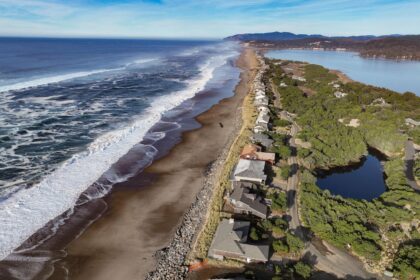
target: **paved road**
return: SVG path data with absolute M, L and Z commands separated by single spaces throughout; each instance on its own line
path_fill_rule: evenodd
M 415 149 L 412 140 L 408 140 L 406 143 L 405 148 L 405 171 L 407 179 L 407 183 L 414 189 L 418 191 L 420 191 L 420 185 L 419 187 L 415 180 L 413 172 L 414 164 Z
M 339 249 L 324 242 L 318 240 L 317 242 L 308 242 L 303 255 L 313 261 L 317 269 L 330 273 L 343 278 L 350 276 L 357 280 L 356 276 L 360 279 L 365 279 L 376 278 L 365 271 L 361 262 L 355 257 Z M 289 227 L 300 237 L 305 240 L 304 234 L 298 211 L 298 201 L 297 192 L 299 183 L 298 178 L 298 161 L 294 152 L 293 155 L 288 159 L 288 163 L 291 167 L 291 175 L 288 180 L 287 189 L 288 207 L 288 214 L 290 217 Z M 293 151 L 296 147 L 294 136 L 298 133 L 299 128 L 292 118 L 288 119 L 293 123 L 290 132 L 290 137 L 289 144 Z
M 364 268 L 362 263 L 355 257 L 325 242 L 317 240 L 317 242 L 307 242 L 303 255 L 314 263 L 316 268 L 322 271 L 333 274 L 340 278 L 359 279 L 377 279 L 379 278 L 368 273 Z M 298 163 L 295 151 L 296 151 L 295 136 L 299 132 L 299 128 L 295 121 L 287 114 L 282 114 L 282 117 L 292 122 L 292 125 L 289 134 L 290 135 L 289 144 L 293 151 L 292 156 L 288 159 L 288 163 L 291 167 L 291 175 L 288 180 L 287 189 L 287 193 L 288 209 L 287 213 L 290 219 L 289 224 L 290 229 L 298 236 L 305 240 L 306 238 L 302 226 L 299 215 L 297 191 L 298 191 L 299 180 L 298 175 Z

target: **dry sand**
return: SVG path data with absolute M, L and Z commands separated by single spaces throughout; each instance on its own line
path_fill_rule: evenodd
M 109 280 L 124 280 L 143 279 L 147 272 L 153 269 L 155 262 L 153 256 L 155 251 L 168 245 L 172 236 L 180 222 L 183 214 L 191 204 L 203 184 L 207 166 L 214 161 L 233 135 L 234 124 L 236 117 L 240 112 L 244 96 L 248 93 L 249 82 L 249 70 L 257 66 L 257 62 L 253 51 L 246 49 L 239 58 L 237 65 L 243 69 L 240 83 L 236 88 L 234 96 L 223 100 L 204 113 L 197 117 L 197 121 L 203 126 L 199 129 L 184 133 L 182 142 L 175 146 L 168 155 L 157 161 L 144 171 L 142 175 L 127 182 L 125 187 L 113 192 L 107 200 L 109 208 L 103 216 L 67 247 L 68 256 L 63 260 L 69 271 L 70 279 Z M 136 189 L 135 185 L 147 185 Z M 223 122 L 223 128 L 219 126 L 219 122 Z

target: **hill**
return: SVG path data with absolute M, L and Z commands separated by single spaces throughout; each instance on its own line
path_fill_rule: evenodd
M 326 36 L 315 34 L 310 35 L 306 34 L 296 34 L 288 32 L 272 32 L 268 33 L 251 33 L 239 34 L 235 35 L 225 38 L 225 40 L 251 41 L 254 40 L 275 41 L 290 40 L 291 40 L 307 38 L 323 38 Z
M 310 49 L 333 50 L 346 50 L 359 52 L 361 56 L 367 57 L 397 59 L 416 60 L 420 60 L 420 35 L 401 35 L 395 34 L 382 36 L 364 35 L 360 36 L 338 37 L 331 37 L 320 35 L 294 34 L 287 32 L 271 32 L 273 33 L 249 34 L 239 34 L 225 38 L 225 40 L 234 40 L 243 42 L 247 42 L 254 46 L 261 48 L 273 48 L 278 49 L 295 48 Z

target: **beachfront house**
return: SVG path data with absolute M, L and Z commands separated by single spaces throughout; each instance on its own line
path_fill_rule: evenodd
M 268 107 L 264 105 L 259 105 L 261 106 L 257 106 L 258 113 L 259 112 L 263 112 L 268 113 L 270 111 Z
M 265 97 L 266 95 L 266 93 L 261 89 L 256 89 L 255 93 L 257 97 L 258 96 L 262 96 Z
M 257 183 L 264 184 L 267 178 L 267 177 L 264 172 L 265 166 L 265 161 L 249 160 L 244 159 L 240 159 L 233 173 L 233 180 L 238 181 L 242 181 L 253 182 Z
M 269 245 L 257 245 L 247 244 L 249 230 L 250 230 L 250 221 L 242 221 L 230 219 L 223 219 L 219 224 L 208 252 L 208 256 L 215 259 L 222 260 L 225 258 L 243 261 L 248 263 L 257 262 L 267 262 L 269 255 Z
M 259 144 L 267 150 L 268 149 L 273 145 L 274 141 L 268 137 L 268 135 L 260 133 L 254 133 L 250 138 L 250 140 L 254 143 Z
M 257 118 L 256 123 L 257 124 L 268 124 L 270 120 L 270 118 L 267 112 L 260 112 Z
M 250 214 L 263 219 L 267 218 L 267 206 L 263 203 L 263 199 L 256 194 L 252 192 L 249 188 L 239 185 L 235 185 L 233 191 L 229 196 L 229 201 L 234 210 L 234 213 L 241 214 Z
M 268 125 L 265 123 L 259 123 L 261 124 L 257 124 L 254 128 L 254 130 L 253 128 L 254 133 L 262 133 L 268 131 Z
M 243 149 L 240 155 L 240 158 L 244 159 L 253 160 L 258 160 L 265 161 L 271 164 L 275 164 L 275 155 L 274 153 L 270 153 L 262 152 L 260 147 L 256 145 L 251 144 L 247 144 Z
M 261 98 L 255 99 L 254 104 L 257 106 L 268 106 L 269 102 L 268 98 L 267 97 L 263 97 Z

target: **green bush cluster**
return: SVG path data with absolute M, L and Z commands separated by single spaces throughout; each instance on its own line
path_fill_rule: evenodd
M 407 243 L 408 244 L 402 244 L 399 248 L 396 256 L 393 263 L 393 270 L 397 278 L 403 280 L 420 279 L 420 240 L 417 239 Z
M 285 211 L 287 206 L 287 202 L 286 193 L 282 192 L 274 192 L 276 193 L 271 193 L 266 196 L 268 197 L 266 198 L 271 199 L 272 202 L 271 209 L 275 211 Z
M 273 250 L 278 253 L 299 253 L 304 247 L 304 242 L 298 237 L 289 232 L 286 232 L 285 237 L 281 239 L 277 240 L 274 241 L 272 245 L 273 246 Z

